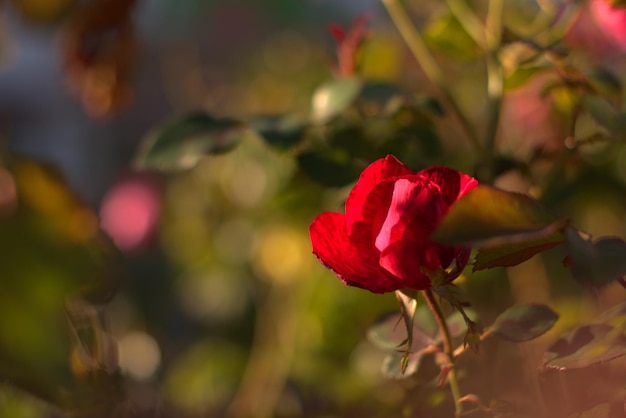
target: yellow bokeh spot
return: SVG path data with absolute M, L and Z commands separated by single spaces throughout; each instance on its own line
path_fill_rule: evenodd
M 292 281 L 300 275 L 309 264 L 310 260 L 310 246 L 307 238 L 295 230 L 285 226 L 273 227 L 261 232 L 257 241 L 255 254 L 253 262 L 255 269 L 263 276 L 273 281 L 283 283 Z
M 13 0 L 13 2 L 22 15 L 31 20 L 43 22 L 49 22 L 57 20 L 65 14 L 76 2 L 75 0 Z

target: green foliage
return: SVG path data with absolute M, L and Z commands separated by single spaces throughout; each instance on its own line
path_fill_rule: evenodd
M 531 197 L 482 186 L 470 192 L 453 206 L 444 218 L 431 238 L 441 243 L 472 246 L 480 249 L 474 264 L 474 271 L 499 266 L 510 266 L 519 264 L 540 252 L 563 243 L 562 231 L 567 224 L 563 222 L 553 222 L 548 213 Z
M 239 121 L 229 118 L 217 119 L 203 112 L 197 111 L 178 118 L 162 127 L 144 142 L 143 146 L 137 157 L 136 165 L 140 168 L 145 169 L 172 170 L 193 168 L 204 155 L 224 152 L 230 149 L 240 141 L 244 130 L 244 125 Z
M 545 352 L 543 360 L 544 367 L 562 370 L 588 367 L 613 360 L 626 355 L 626 304 L 623 303 L 609 310 L 589 324 L 578 327 L 562 336 Z
M 312 96 L 311 119 L 312 123 L 321 124 L 326 123 L 345 112 L 354 102 L 362 89 L 362 82 L 355 78 L 341 78 L 329 82 L 318 87 Z
M 565 233 L 566 240 L 565 243 L 567 257 L 565 262 L 570 269 L 574 278 L 583 285 L 598 288 L 606 285 L 626 275 L 626 242 L 620 238 L 614 237 L 607 237 L 599 239 L 594 242 L 590 239 L 586 239 L 581 236 L 578 231 L 568 227 Z
M 500 315 L 489 329 L 489 332 L 507 340 L 515 342 L 522 342 L 531 340 L 540 336 L 549 330 L 558 319 L 558 315 L 546 305 L 532 304 L 527 305 L 517 305 L 508 309 Z

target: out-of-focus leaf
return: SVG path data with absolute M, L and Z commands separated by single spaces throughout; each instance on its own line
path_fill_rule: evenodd
M 502 245 L 479 250 L 475 257 L 473 271 L 477 271 L 497 267 L 504 267 L 513 266 L 529 259 L 539 253 L 559 245 L 563 242 L 563 234 L 558 230 L 552 233 L 548 231 L 544 234 L 540 234 L 535 241 Z M 557 224 L 557 229 L 560 229 L 560 224 Z
M 476 270 L 498 266 L 509 266 L 521 263 L 539 252 L 563 242 L 562 231 L 568 223 L 560 221 L 553 222 L 551 218 L 534 198 L 516 193 L 508 192 L 485 186 L 480 186 L 469 193 L 453 205 L 433 235 L 432 240 L 446 244 L 463 245 L 480 248 L 482 253 L 477 259 Z
M 603 323 L 598 323 L 579 327 L 563 336 L 550 347 L 544 355 L 544 366 L 561 370 L 587 367 L 606 362 L 617 358 L 626 355 L 626 338 L 624 331 Z
M 626 242 L 620 238 L 616 237 L 605 237 L 592 242 L 591 238 L 585 239 L 574 228 L 568 228 L 565 233 L 565 241 L 566 255 L 565 264 L 569 267 L 574 278 L 580 283 L 587 286 L 600 287 L 619 279 L 626 275 Z
M 328 122 L 342 113 L 355 101 L 362 89 L 362 82 L 356 78 L 341 78 L 326 83 L 317 88 L 312 97 L 311 119 L 313 123 L 320 124 Z
M 389 103 L 397 99 L 402 103 L 402 92 L 396 84 L 385 82 L 374 82 L 370 81 L 364 83 L 359 95 L 359 103 L 365 115 L 378 114 L 384 110 L 388 109 Z
M 584 108 L 593 118 L 596 122 L 607 130 L 618 139 L 623 139 L 626 131 L 626 114 L 620 112 L 616 109 L 606 100 L 600 97 L 586 95 L 582 102 Z
M 613 73 L 603 68 L 594 68 L 586 73 L 587 79 L 590 84 L 598 94 L 608 98 L 613 98 L 620 97 L 622 90 L 621 82 Z
M 456 311 L 446 318 L 446 319 L 451 337 L 458 337 L 462 335 L 466 332 L 467 328 L 467 324 L 465 318 L 460 312 Z M 471 320 L 476 321 L 478 316 L 476 312 L 469 308 L 464 308 L 464 312 Z M 436 338 L 439 342 L 442 338 L 438 332 Z
M 282 151 L 290 149 L 300 143 L 304 137 L 306 132 L 307 126 L 302 120 L 294 116 L 286 115 L 259 116 L 255 117 L 248 121 L 251 128 L 257 132 L 265 142 L 273 148 Z
M 609 361 L 622 356 L 626 355 L 626 303 L 622 303 L 608 310 L 593 320 L 590 324 L 579 327 L 567 333 L 554 343 L 544 354 L 544 366 L 561 370 L 575 368 L 582 368 Z
M 423 355 L 423 353 L 419 352 L 409 354 L 407 358 L 403 353 L 393 351 L 388 353 L 383 361 L 381 369 L 384 376 L 394 379 L 402 379 L 407 378 L 413 375 L 418 371 Z
M 363 167 L 356 163 L 352 157 L 342 150 L 324 149 L 315 151 L 308 151 L 301 154 L 297 157 L 299 166 L 311 179 L 325 186 L 334 187 L 341 187 L 351 183 L 357 179 Z
M 66 303 L 74 297 L 87 294 L 102 301 L 110 297 L 115 285 L 107 275 L 107 264 L 114 260 L 107 260 L 105 249 L 99 239 L 97 219 L 93 213 L 83 207 L 51 170 L 29 162 L 21 162 L 14 168 L 19 204 L 17 211 L 9 217 L 0 217 L 0 252 L 4 256 L 0 268 L 0 368 L 0 380 L 13 384 L 34 395 L 56 404 L 68 402 L 67 396 L 77 389 L 69 359 L 73 339 L 67 325 Z
M 588 410 L 575 414 L 577 418 L 611 418 L 611 407 L 610 403 L 602 403 Z
M 367 332 L 367 336 L 368 340 L 378 347 L 385 350 L 397 350 L 408 341 L 407 330 L 400 313 L 393 312 L 383 315 L 370 326 Z M 424 330 L 420 329 L 420 324 L 415 323 L 413 327 L 411 352 L 416 352 L 435 344 L 435 340 Z
M 215 118 L 203 112 L 199 111 L 186 115 L 167 124 L 146 139 L 136 159 L 136 164 L 140 169 L 175 170 L 192 168 L 205 155 L 225 152 L 231 149 L 240 141 L 245 130 L 243 123 L 237 120 L 229 118 Z
M 621 327 L 626 333 L 626 301 L 606 311 L 599 316 L 594 319 L 593 323 L 605 323 L 617 327 Z
M 528 304 L 526 305 L 517 305 L 510 308 L 497 317 L 497 318 L 489 330 L 489 332 L 507 340 L 517 342 L 522 342 L 531 340 L 540 336 L 550 329 L 558 319 L 559 315 L 546 305 L 536 304 Z
M 548 66 L 535 65 L 533 66 L 518 66 L 515 70 L 505 77 L 504 84 L 504 88 L 506 91 L 513 90 L 522 86 L 528 82 L 532 77 L 546 70 Z
M 448 54 L 457 58 L 466 59 L 473 58 L 479 52 L 479 47 L 463 28 L 456 18 L 452 14 L 448 13 L 441 16 L 432 21 L 426 29 L 425 33 L 426 41 L 432 48 Z
M 445 111 L 442 105 L 438 100 L 431 96 L 419 95 L 414 97 L 414 104 L 417 108 L 422 109 L 431 114 L 442 117 L 445 116 Z

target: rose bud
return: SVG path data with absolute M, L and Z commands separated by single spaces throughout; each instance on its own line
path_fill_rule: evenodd
M 347 285 L 363 288 L 375 293 L 384 293 L 406 288 L 422 290 L 449 283 L 459 276 L 469 259 L 470 249 L 465 247 L 440 245 L 431 241 L 430 237 L 448 210 L 456 201 L 479 184 L 475 179 L 456 170 L 445 167 L 432 167 L 415 173 L 390 155 L 369 165 L 362 173 L 358 181 L 347 197 L 344 214 L 331 212 L 321 213 L 311 224 L 310 231 L 313 253 Z M 443 277 L 435 278 L 437 271 L 443 272 Z

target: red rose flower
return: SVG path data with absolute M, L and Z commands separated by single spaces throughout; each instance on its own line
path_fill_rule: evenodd
M 451 247 L 432 242 L 429 238 L 451 205 L 470 190 L 478 186 L 478 182 L 470 176 L 446 167 L 432 167 L 416 173 L 409 169 L 393 156 L 376 161 L 366 168 L 347 198 L 345 214 L 329 212 L 320 214 L 310 226 L 310 236 L 314 254 L 347 285 L 363 288 L 375 293 L 385 293 L 404 288 L 423 290 L 433 287 L 429 273 L 442 269 L 446 272 L 444 280 L 438 284 L 448 284 L 457 277 L 468 262 L 470 249 L 463 247 Z

